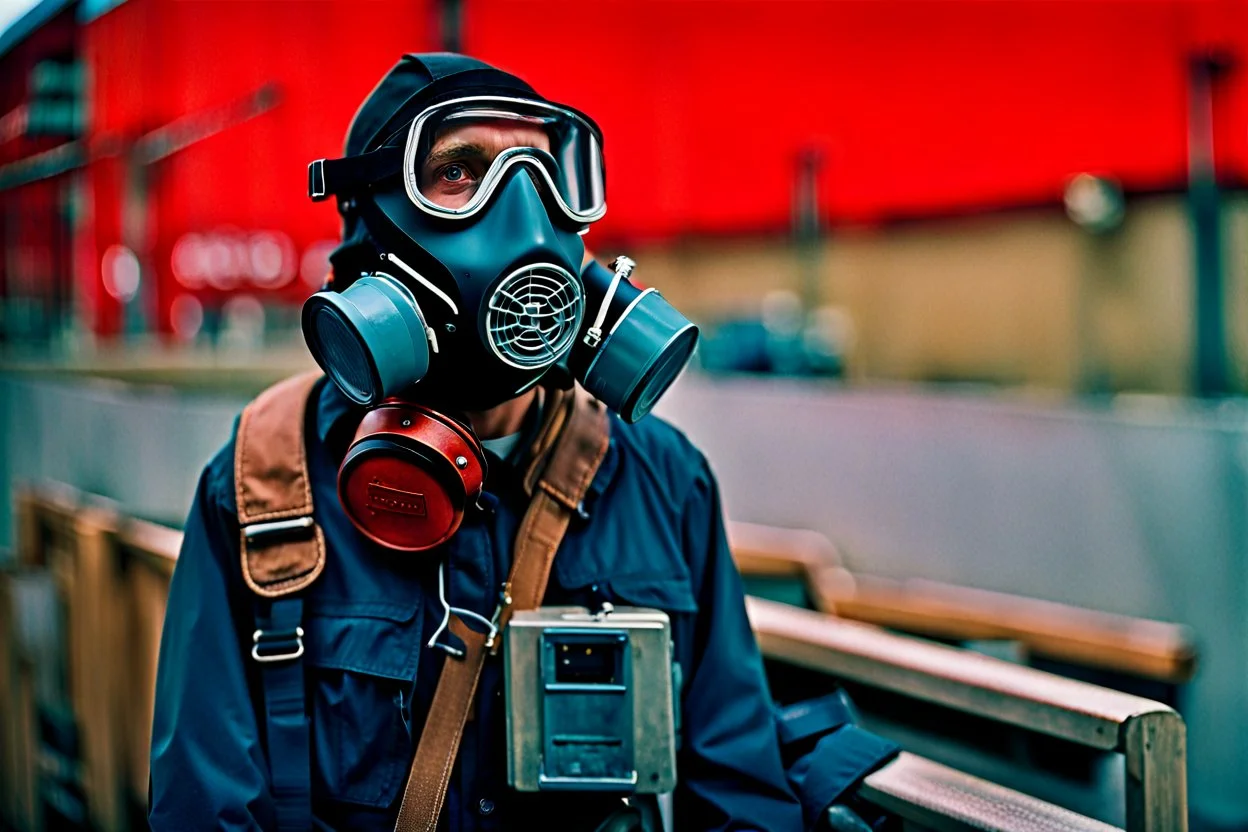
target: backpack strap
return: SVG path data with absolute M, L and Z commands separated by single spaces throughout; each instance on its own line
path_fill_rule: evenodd
M 246 584 L 259 596 L 276 599 L 306 588 L 319 576 L 326 562 L 324 535 L 313 519 L 313 502 L 307 466 L 304 432 L 309 397 L 321 374 L 313 372 L 291 377 L 266 390 L 244 409 L 238 426 L 235 451 L 235 492 L 240 529 L 242 568 Z
M 578 386 L 569 392 L 552 391 L 543 432 L 536 450 L 549 450 L 548 461 L 543 465 L 516 540 L 512 569 L 495 617 L 495 634 L 480 633 L 466 626 L 458 616 L 451 615 L 449 628 L 465 645 L 464 656 L 446 658 L 409 773 L 395 828 L 397 832 L 435 832 L 464 727 L 472 707 L 478 682 L 487 654 L 497 652 L 502 641 L 497 636 L 516 609 L 534 609 L 541 603 L 556 551 L 608 448 L 609 422 L 606 408 Z
M 308 406 L 320 373 L 307 373 L 278 382 L 245 408 L 240 419 L 235 445 L 235 492 L 240 530 L 240 550 L 244 580 L 257 596 L 251 657 L 260 664 L 265 710 L 265 733 L 270 771 L 270 785 L 279 832 L 306 832 L 312 826 L 310 741 L 303 662 L 303 599 L 299 592 L 312 583 L 324 568 L 326 556 L 323 531 L 315 524 L 304 437 Z

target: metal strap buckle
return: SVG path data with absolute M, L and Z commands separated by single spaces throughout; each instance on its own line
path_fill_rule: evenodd
M 253 634 L 253 647 L 251 654 L 255 661 L 263 663 L 299 659 L 303 654 L 305 650 L 303 641 L 304 631 L 302 627 L 297 627 L 292 630 L 265 631 L 258 628 Z M 262 648 L 279 650 L 288 646 L 294 646 L 285 652 L 261 652 Z
M 306 516 L 281 520 L 247 525 L 241 529 L 248 544 L 264 545 L 274 538 L 302 537 L 305 531 L 310 532 L 314 525 L 314 519 L 310 516 Z
M 501 620 L 505 612 L 513 603 L 511 592 L 512 582 L 509 580 L 503 583 L 499 595 L 499 602 L 489 622 L 489 633 L 484 647 L 493 654 L 497 653 L 500 644 L 498 640 Z
M 326 185 L 324 167 L 325 159 L 319 159 L 309 163 L 309 195 L 311 199 L 319 201 L 327 198 Z

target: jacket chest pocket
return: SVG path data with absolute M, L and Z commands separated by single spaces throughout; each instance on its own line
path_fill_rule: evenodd
M 575 573 L 557 572 L 557 594 L 548 593 L 547 603 L 571 604 L 593 608 L 605 600 L 615 605 L 657 609 L 667 613 L 671 619 L 676 637 L 684 621 L 691 620 L 699 609 L 689 576 L 681 564 L 680 568 L 657 568 L 644 572 L 615 571 L 609 568 L 593 569 L 582 569 Z
M 417 604 L 345 603 L 320 602 L 310 609 L 307 637 L 311 696 L 314 794 L 335 800 L 376 807 L 391 806 L 403 784 L 412 743 L 409 730 L 410 698 L 420 656 L 421 625 Z
M 606 600 L 614 604 L 653 608 L 667 612 L 675 620 L 680 614 L 691 615 L 698 610 L 690 574 L 681 549 L 681 541 L 677 530 L 638 522 L 630 516 L 618 513 L 595 517 L 596 527 L 580 528 L 565 538 L 554 561 L 554 577 L 567 602 L 591 605 L 596 601 Z

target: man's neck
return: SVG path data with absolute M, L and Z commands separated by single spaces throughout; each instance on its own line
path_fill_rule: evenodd
M 479 411 L 470 411 L 466 414 L 476 435 L 481 439 L 492 439 L 510 435 L 519 432 L 523 427 L 524 421 L 536 395 L 536 388 L 529 390 L 517 397 L 487 410 Z

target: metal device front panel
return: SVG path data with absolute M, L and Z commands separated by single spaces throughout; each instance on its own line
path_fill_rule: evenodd
M 670 621 L 664 612 L 635 608 L 619 608 L 606 615 L 595 615 L 580 607 L 549 608 L 516 613 L 505 634 L 509 783 L 519 791 L 575 789 L 646 793 L 670 792 L 676 783 L 673 685 L 671 663 Z M 613 717 L 595 705 L 592 697 L 604 697 L 602 705 L 613 695 L 624 712 Z M 579 665 L 559 665 L 560 655 L 570 657 L 577 644 L 582 645 Z M 586 645 L 601 652 L 609 643 L 619 644 L 619 652 L 583 653 Z M 591 698 L 573 707 L 579 688 Z M 631 758 L 627 776 L 622 776 L 621 760 Z M 618 746 L 606 742 L 606 737 L 619 737 Z

